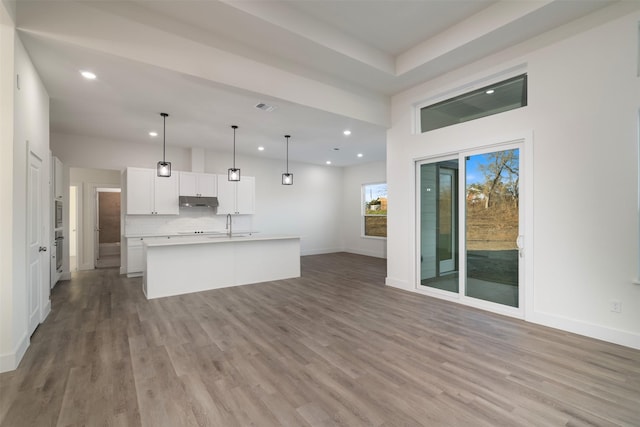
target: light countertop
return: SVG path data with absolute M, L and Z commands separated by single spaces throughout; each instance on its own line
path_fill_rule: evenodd
M 124 237 L 127 238 L 141 238 L 164 237 L 194 237 L 207 236 L 226 235 L 226 230 L 211 230 L 207 231 L 197 232 L 192 231 L 186 232 L 176 232 L 154 233 L 139 233 L 125 234 Z M 249 231 L 247 230 L 234 230 L 234 234 L 236 233 L 249 234 L 255 234 L 260 232 L 253 230 Z
M 238 234 L 231 237 L 229 237 L 225 234 L 211 235 L 195 235 L 190 238 L 183 238 L 176 240 L 167 239 L 166 241 L 152 242 L 144 242 L 144 244 L 147 248 L 166 246 L 195 245 L 227 243 L 261 241 L 277 240 L 296 239 L 300 239 L 300 236 L 286 235 L 263 235 L 257 234 L 251 235 L 247 233 L 238 232 Z

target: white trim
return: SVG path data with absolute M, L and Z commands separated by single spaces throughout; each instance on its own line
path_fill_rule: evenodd
M 11 371 L 15 370 L 18 366 L 29 346 L 30 342 L 29 338 L 26 333 L 22 337 L 18 343 L 14 348 L 12 352 L 3 354 L 0 355 L 0 373 Z
M 412 289 L 410 285 L 407 281 L 401 279 L 393 278 L 387 276 L 385 279 L 385 285 L 388 286 L 400 289 L 407 291 L 415 292 L 415 289 Z
M 301 256 L 311 255 L 315 255 L 328 254 L 333 253 L 344 252 L 345 250 L 341 248 L 326 248 L 324 249 L 314 249 L 301 251 Z
M 365 217 L 370 216 L 382 216 L 384 215 L 366 215 L 364 205 L 365 207 L 365 196 L 366 198 L 365 190 L 365 186 L 376 185 L 382 184 L 387 185 L 387 200 L 388 198 L 388 184 L 386 180 L 384 181 L 379 181 L 363 183 L 361 184 L 360 207 L 361 212 L 360 217 L 360 238 L 373 239 L 382 239 L 386 240 L 388 238 L 385 236 L 369 236 L 365 234 Z M 389 217 L 385 214 L 384 217 Z
M 344 252 L 350 253 L 367 256 L 378 258 L 386 259 L 386 255 L 381 255 L 379 252 L 375 251 L 369 251 L 365 250 L 355 249 L 345 248 Z M 387 239 L 385 238 L 377 238 L 380 239 Z
M 95 269 L 95 262 L 96 258 L 95 247 L 95 234 L 97 214 L 98 191 L 105 191 L 110 188 L 121 190 L 122 184 L 104 184 L 88 182 L 82 184 L 82 197 L 82 201 L 79 200 L 78 207 L 80 210 L 80 203 L 82 203 L 81 215 L 82 227 L 78 227 L 82 234 L 77 234 L 78 242 L 77 250 L 82 257 L 78 257 L 78 270 L 91 270 Z M 85 238 L 84 233 L 85 220 L 89 222 L 91 233 L 89 237 L 91 252 L 91 259 L 87 260 L 84 259 L 85 250 L 84 245 Z M 85 195 L 90 197 L 91 202 L 89 212 L 84 212 Z
M 543 312 L 534 312 L 527 321 L 534 323 L 568 332 L 577 334 L 604 341 L 617 344 L 631 348 L 640 349 L 640 334 L 602 326 L 556 315 Z
M 387 240 L 387 237 L 379 236 L 373 236 L 361 235 L 360 237 L 364 239 L 384 240 Z M 369 216 L 376 216 L 374 215 L 366 215 Z M 363 218 L 367 216 L 362 216 Z M 386 215 L 385 216 L 386 218 Z
M 638 148 L 638 155 L 636 171 L 637 173 L 637 186 L 638 192 L 637 196 L 638 228 L 637 242 L 639 251 L 637 261 L 637 270 L 638 278 L 633 280 L 632 283 L 636 284 L 640 284 L 640 107 L 638 111 L 636 123 L 636 148 Z M 640 21 L 638 24 L 638 74 L 640 77 Z

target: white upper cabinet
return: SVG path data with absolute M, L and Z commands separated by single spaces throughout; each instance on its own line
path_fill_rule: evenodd
M 126 175 L 126 210 L 128 215 L 179 215 L 178 192 L 178 178 L 175 173 L 170 177 L 157 177 L 155 169 L 131 168 L 127 168 Z
M 214 174 L 210 174 L 187 172 L 179 172 L 179 192 L 180 196 L 207 197 L 216 197 L 217 193 L 217 176 Z
M 155 214 L 179 215 L 178 177 L 174 174 L 170 177 L 157 177 L 156 170 L 152 170 L 154 177 L 154 192 Z
M 217 209 L 217 214 L 223 215 L 230 214 L 255 214 L 255 177 L 247 176 L 242 176 L 239 182 L 228 181 L 227 175 L 218 175 L 218 196 L 219 205 Z
M 64 192 L 63 177 L 63 165 L 61 161 L 57 157 L 53 157 L 54 179 L 54 196 L 56 200 L 62 200 Z
M 236 203 L 237 214 L 255 214 L 255 177 L 244 177 L 237 184 Z

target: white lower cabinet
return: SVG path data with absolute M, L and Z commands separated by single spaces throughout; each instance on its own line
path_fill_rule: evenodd
M 133 277 L 142 276 L 144 268 L 143 249 L 143 242 L 160 242 L 172 238 L 168 236 L 153 236 L 151 237 L 133 237 L 127 238 L 127 265 L 126 272 L 128 277 Z
M 142 275 L 143 267 L 143 250 L 142 243 L 144 241 L 140 238 L 127 238 L 127 267 L 126 271 L 128 277 Z

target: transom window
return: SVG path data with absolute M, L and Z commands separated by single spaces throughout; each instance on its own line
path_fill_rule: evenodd
M 523 107 L 527 105 L 527 74 L 522 74 L 440 102 L 420 108 L 420 120 L 421 132 L 425 132 L 456 124 Z

